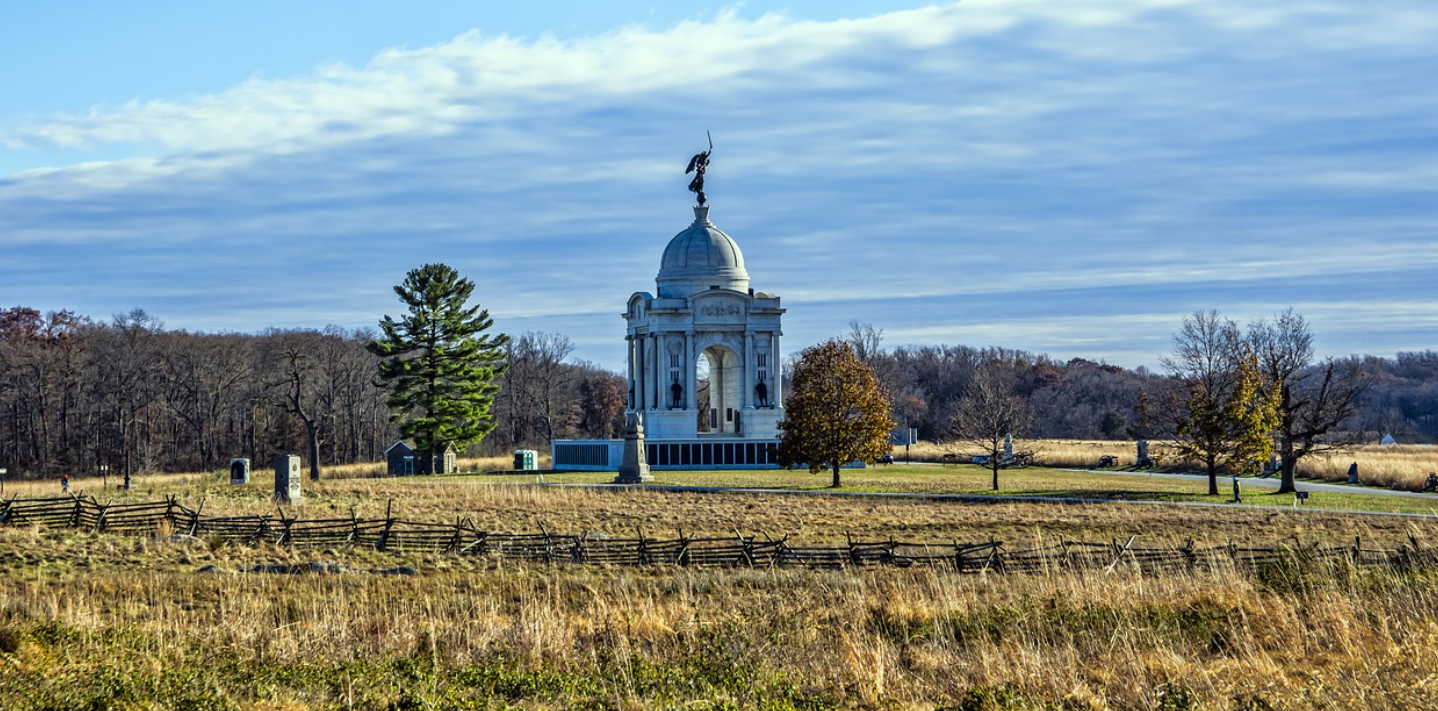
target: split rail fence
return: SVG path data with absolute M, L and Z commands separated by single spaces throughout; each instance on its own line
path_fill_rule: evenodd
M 612 538 L 597 533 L 559 534 L 544 530 L 528 533 L 503 533 L 480 530 L 464 517 L 452 523 L 406 521 L 389 516 L 369 520 L 356 516 L 328 519 L 289 518 L 282 512 L 243 516 L 206 516 L 203 503 L 194 510 L 172 498 L 154 502 L 114 504 L 74 495 L 55 498 L 16 498 L 0 501 L 0 526 L 33 526 L 138 535 L 183 534 L 223 543 L 293 546 L 363 546 L 385 551 L 435 551 L 550 564 L 671 565 L 702 567 L 806 567 L 827 569 L 870 566 L 936 566 L 963 572 L 1041 572 L 1057 570 L 1111 570 L 1120 567 L 1156 572 L 1237 567 L 1251 569 L 1318 562 L 1399 569 L 1438 568 L 1438 547 L 1426 546 L 1412 536 L 1408 543 L 1392 549 L 1365 547 L 1359 538 L 1349 545 L 1318 544 L 1254 548 L 1240 545 L 1147 547 L 1135 544 L 1136 538 L 1101 543 L 1063 540 L 1047 546 L 1009 550 L 1001 541 L 920 543 L 899 541 L 850 541 L 840 546 L 799 546 L 787 539 L 736 533 L 732 536 L 659 538 Z

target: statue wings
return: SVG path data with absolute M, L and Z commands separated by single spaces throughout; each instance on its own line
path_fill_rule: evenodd
M 709 163 L 708 159 L 713 150 L 712 135 L 706 130 L 706 135 L 709 141 L 709 149 L 692 157 L 684 173 L 687 174 L 693 172 L 697 169 L 701 169 Z

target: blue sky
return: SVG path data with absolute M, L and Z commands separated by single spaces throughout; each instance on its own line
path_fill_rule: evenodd
M 755 2 L 674 7 L 634 3 L 287 3 L 13 3 L 0 10 L 0 302 L 100 316 L 142 307 L 176 329 L 253 332 L 269 327 L 370 326 L 399 305 L 389 288 L 420 263 L 443 260 L 478 282 L 477 297 L 506 332 L 541 330 L 569 334 L 582 357 L 618 370 L 622 357 L 622 305 L 633 290 L 652 290 L 663 246 L 692 219 L 683 167 L 711 130 L 717 143 L 708 183 L 713 219 L 741 244 L 755 288 L 784 297 L 787 350 L 840 334 L 852 319 L 883 327 L 888 345 L 936 343 L 1003 346 L 1153 367 L 1185 313 L 1214 308 L 1241 322 L 1293 307 L 1308 318 L 1326 355 L 1438 348 L 1438 8 L 1430 0 L 1361 2 L 1204 0 L 973 0 L 928 6 L 910 2 Z

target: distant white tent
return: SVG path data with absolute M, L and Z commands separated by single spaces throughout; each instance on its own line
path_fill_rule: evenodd
M 1385 445 L 1393 445 L 1397 444 L 1396 439 L 1391 434 L 1386 434 L 1381 438 L 1380 444 Z

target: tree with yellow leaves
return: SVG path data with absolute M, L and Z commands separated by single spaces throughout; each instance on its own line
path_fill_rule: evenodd
M 850 344 L 832 340 L 806 349 L 795 366 L 791 391 L 785 401 L 786 420 L 779 424 L 778 463 L 787 468 L 806 466 L 813 474 L 827 469 L 832 471 L 832 488 L 841 486 L 840 467 L 855 462 L 871 462 L 892 450 L 889 437 L 895 426 L 890 416 L 890 401 L 874 374 L 857 356 Z
M 1279 423 L 1276 389 L 1268 387 L 1253 351 L 1241 338 L 1236 324 L 1212 311 L 1196 313 L 1184 319 L 1179 333 L 1175 335 L 1175 354 L 1164 363 L 1186 386 L 1186 398 L 1175 398 L 1170 407 L 1175 441 L 1181 455 L 1203 462 L 1209 475 L 1209 495 L 1218 495 L 1217 470 L 1221 465 L 1240 471 L 1249 467 L 1250 463 L 1267 459 L 1273 450 L 1273 434 Z

